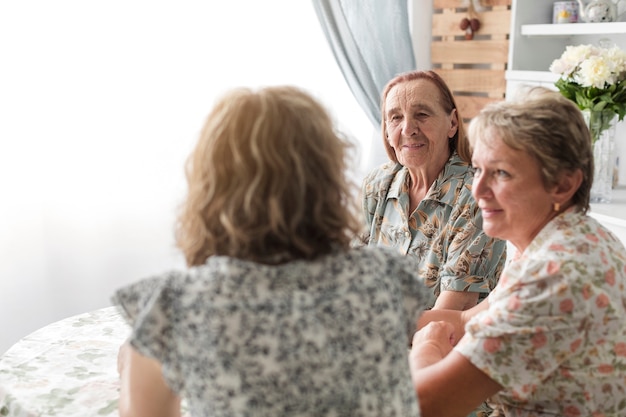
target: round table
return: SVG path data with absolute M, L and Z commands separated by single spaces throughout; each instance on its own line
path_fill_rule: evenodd
M 117 370 L 117 354 L 119 347 L 129 335 L 130 329 L 118 312 L 116 307 L 109 307 L 78 315 L 53 323 L 30 334 L 11 347 L 0 359 L 0 416 L 21 417 L 61 416 L 65 417 L 118 416 L 119 378 Z
M 21 339 L 0 357 L 0 417 L 97 417 L 118 416 L 119 382 L 117 359 L 119 348 L 130 335 L 130 329 L 115 306 L 112 306 L 70 317 L 50 324 Z M 181 405 L 181 416 L 189 417 L 186 402 L 183 398 Z

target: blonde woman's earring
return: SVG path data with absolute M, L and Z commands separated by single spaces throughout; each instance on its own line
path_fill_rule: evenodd
M 553 211 L 558 212 L 560 211 L 560 203 L 556 202 L 554 203 L 553 204 Z

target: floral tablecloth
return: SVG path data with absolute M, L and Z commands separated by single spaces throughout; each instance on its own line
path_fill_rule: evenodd
M 36 331 L 18 342 L 0 358 L 0 416 L 15 417 L 34 417 L 61 416 L 65 417 L 118 416 L 119 378 L 117 371 L 117 354 L 119 347 L 129 335 L 129 328 L 118 313 L 114 306 L 60 320 Z
M 130 334 L 130 328 L 118 312 L 117 307 L 112 306 L 70 317 L 46 326 L 21 339 L 0 357 L 0 417 L 49 417 L 53 416 L 74 417 L 118 417 L 119 379 L 117 368 L 117 357 L 120 346 Z M 186 401 L 182 399 L 181 416 L 189 417 Z
M 0 359 L 0 416 L 15 417 L 34 417 L 57 416 L 71 417 L 104 416 L 118 416 L 117 408 L 119 393 L 119 376 L 117 372 L 117 354 L 119 347 L 129 335 L 129 328 L 113 306 L 68 318 L 51 324 L 25 337 L 8 350 Z

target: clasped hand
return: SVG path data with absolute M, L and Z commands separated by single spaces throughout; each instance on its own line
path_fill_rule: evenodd
M 447 355 L 458 341 L 455 336 L 454 327 L 451 323 L 443 321 L 435 321 L 429 323 L 415 333 L 413 337 L 410 358 L 413 365 L 419 369 L 437 362 Z

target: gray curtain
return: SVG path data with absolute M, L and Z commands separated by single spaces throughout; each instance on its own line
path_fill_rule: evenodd
M 380 93 L 387 82 L 398 73 L 415 69 L 415 62 L 409 25 L 408 8 L 407 0 L 313 0 L 314 7 L 324 32 L 339 66 L 353 94 L 377 130 L 380 128 Z

